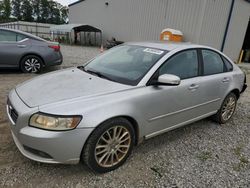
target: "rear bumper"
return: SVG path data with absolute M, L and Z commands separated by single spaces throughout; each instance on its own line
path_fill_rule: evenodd
M 247 85 L 246 82 L 243 86 L 243 87 L 240 93 L 242 93 L 247 89 Z
M 63 57 L 61 53 L 62 52 L 53 52 L 51 55 L 45 58 L 45 62 L 43 63 L 45 63 L 45 67 L 60 65 L 63 63 Z
M 63 58 L 60 59 L 54 62 L 49 64 L 49 66 L 60 65 L 63 63 Z

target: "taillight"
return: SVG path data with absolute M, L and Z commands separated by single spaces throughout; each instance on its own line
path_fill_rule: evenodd
M 60 50 L 60 45 L 51 45 L 47 47 L 54 49 L 54 51 L 59 52 Z

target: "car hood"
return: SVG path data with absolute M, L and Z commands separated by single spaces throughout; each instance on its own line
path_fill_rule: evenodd
M 107 80 L 98 77 L 87 73 L 77 68 L 72 68 L 43 75 L 25 82 L 17 87 L 16 90 L 17 93 L 24 103 L 30 107 L 35 107 L 43 105 L 49 104 L 60 101 L 70 99 L 81 97 L 82 98 L 98 96 L 121 91 L 132 87 Z

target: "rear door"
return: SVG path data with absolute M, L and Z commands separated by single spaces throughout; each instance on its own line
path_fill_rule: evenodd
M 204 91 L 202 95 L 206 101 L 207 105 L 204 106 L 206 111 L 209 112 L 218 110 L 225 96 L 225 92 L 227 92 L 230 86 L 230 82 L 232 82 L 232 79 L 230 71 L 232 71 L 231 67 L 230 69 L 230 65 L 226 65 L 220 54 L 212 50 L 208 49 L 201 49 L 200 52 L 201 58 L 203 62 L 203 76 L 201 79 L 203 87 L 202 91 Z
M 0 30 L 0 67 L 19 67 L 19 62 L 23 54 L 27 52 L 31 45 L 30 40 L 24 35 L 10 31 L 4 30 Z

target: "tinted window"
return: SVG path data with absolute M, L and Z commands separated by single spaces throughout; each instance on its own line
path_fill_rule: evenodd
M 204 75 L 210 75 L 224 72 L 224 65 L 222 60 L 219 54 L 210 50 L 202 50 L 202 53 L 204 65 Z
M 16 40 L 16 33 L 7 31 L 0 31 L 0 41 L 15 42 Z
M 195 50 L 190 50 L 186 51 L 179 53 L 166 62 L 160 69 L 159 75 L 168 74 L 172 74 L 178 76 L 182 79 L 185 79 L 194 77 L 198 76 L 198 62 L 197 51 Z
M 26 38 L 28 38 L 24 35 L 15 33 L 16 32 L 6 31 L 0 31 L 0 42 L 15 42 L 20 41 Z
M 26 38 L 27 38 L 25 35 L 17 34 L 17 40 L 18 42 L 25 39 Z
M 224 57 L 222 57 L 225 64 L 225 71 L 228 72 L 233 70 L 233 65 L 230 63 L 232 62 L 230 62 Z

